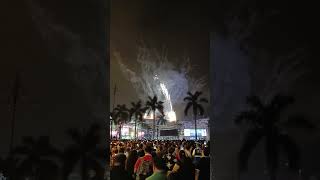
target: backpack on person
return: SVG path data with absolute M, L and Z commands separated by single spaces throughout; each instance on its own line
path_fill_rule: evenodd
M 141 161 L 141 163 L 137 170 L 136 175 L 136 180 L 144 180 L 148 177 L 152 175 L 153 167 L 153 162 L 151 160 L 147 161 L 142 158 Z

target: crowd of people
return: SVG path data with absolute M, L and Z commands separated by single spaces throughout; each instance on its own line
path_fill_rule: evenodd
M 210 142 L 202 141 L 173 140 L 167 141 L 156 141 L 158 140 L 150 141 L 145 140 L 143 141 L 139 140 L 135 141 L 116 140 L 111 142 L 110 149 L 110 164 L 111 170 L 110 174 L 111 180 L 187 180 L 210 180 Z

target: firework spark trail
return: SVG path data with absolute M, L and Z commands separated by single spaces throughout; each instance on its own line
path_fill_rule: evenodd
M 165 96 L 169 103 L 170 111 L 169 112 L 173 111 L 171 100 L 170 96 L 166 87 L 162 82 L 160 85 L 162 92 Z

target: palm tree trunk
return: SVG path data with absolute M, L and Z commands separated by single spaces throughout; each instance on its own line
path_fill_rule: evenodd
M 86 164 L 86 162 L 85 158 L 82 158 L 81 163 L 81 176 L 82 180 L 87 180 Z
M 121 127 L 122 125 L 120 123 L 119 128 L 119 141 L 121 138 Z
M 137 139 L 139 139 L 139 135 L 138 137 L 139 134 L 139 131 L 137 127 L 137 129 Z M 139 124 L 137 123 L 137 126 L 141 124 Z M 141 127 L 142 126 L 140 126 L 140 127 Z
M 197 122 L 196 124 L 197 115 L 195 113 L 194 117 L 195 127 L 195 140 L 197 140 Z
M 266 144 L 265 146 L 266 150 L 267 166 L 269 174 L 269 176 L 270 180 L 276 180 L 277 170 L 278 156 L 277 149 L 277 145 L 275 144 L 276 140 L 276 135 L 275 137 L 274 130 L 272 129 L 268 129 L 268 132 L 266 136 Z
M 137 117 L 135 120 L 135 139 L 137 139 Z
M 153 112 L 153 139 L 155 139 L 155 129 L 156 131 L 155 124 L 155 109 Z

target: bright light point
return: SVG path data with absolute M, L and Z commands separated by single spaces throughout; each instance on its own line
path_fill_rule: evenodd
M 141 137 L 145 136 L 144 135 L 144 132 L 138 132 L 138 136 Z
M 168 121 L 172 122 L 175 121 L 176 121 L 176 113 L 174 111 L 170 111 L 170 113 L 169 111 L 167 115 L 168 117 Z
M 112 137 L 117 136 L 118 132 L 116 131 L 112 131 Z

